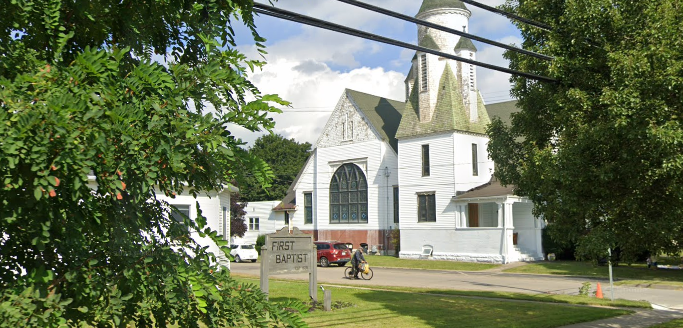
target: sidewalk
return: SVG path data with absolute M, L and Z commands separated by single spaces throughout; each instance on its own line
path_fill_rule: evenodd
M 644 310 L 640 310 L 633 314 L 610 318 L 591 322 L 587 322 L 560 327 L 563 328 L 596 328 L 605 327 L 616 328 L 647 327 L 677 319 L 683 318 L 683 313 L 676 311 Z

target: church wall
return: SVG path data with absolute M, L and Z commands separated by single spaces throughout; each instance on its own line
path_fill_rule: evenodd
M 486 136 L 470 134 L 453 133 L 453 138 L 453 174 L 455 177 L 456 191 L 466 191 L 489 181 L 494 169 L 494 163 L 488 156 L 487 148 L 488 140 Z M 478 176 L 473 175 L 472 157 L 472 144 L 476 144 L 477 148 Z
M 293 225 L 305 232 L 313 233 L 317 236 L 315 240 L 337 240 L 354 243 L 354 247 L 358 247 L 360 243 L 367 243 L 371 246 L 375 245 L 381 248 L 388 244 L 388 240 L 385 236 L 385 229 L 395 228 L 393 221 L 393 186 L 398 185 L 397 162 L 397 157 L 393 150 L 384 142 L 377 140 L 357 143 L 349 143 L 344 145 L 317 149 L 314 157 L 304 169 L 296 190 L 297 204 L 297 209 L 291 217 Z M 336 169 L 346 163 L 354 163 L 362 169 L 368 182 L 368 223 L 330 224 L 329 197 L 329 184 Z M 304 224 L 304 192 L 313 192 L 313 224 Z M 388 179 L 385 175 L 385 166 L 390 172 Z
M 401 229 L 428 230 L 450 229 L 455 227 L 455 207 L 450 205 L 450 200 L 455 192 L 453 183 L 454 179 L 453 172 L 453 140 L 450 133 L 432 136 L 399 140 L 399 163 L 400 173 L 399 179 L 400 183 L 399 188 L 400 223 Z M 431 193 L 435 193 L 436 207 L 436 222 L 418 222 L 418 193 Z M 430 159 L 430 175 L 422 177 L 422 145 L 429 145 Z
M 450 260 L 470 262 L 502 263 L 503 259 L 502 255 L 502 232 L 500 228 L 482 228 L 452 229 L 441 229 L 430 231 L 426 234 L 424 230 L 407 229 L 401 228 L 401 250 L 399 254 L 400 258 L 420 258 L 423 245 L 429 245 L 433 247 L 433 251 L 431 259 L 438 260 Z

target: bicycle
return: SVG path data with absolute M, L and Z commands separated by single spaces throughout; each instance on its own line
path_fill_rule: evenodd
M 369 268 L 369 272 L 367 273 L 362 272 L 364 271 L 359 272 L 360 275 L 363 280 L 369 280 L 373 278 L 374 274 L 374 273 L 372 268 Z M 347 267 L 345 271 L 345 277 L 349 279 L 353 279 L 352 268 L 353 267 Z

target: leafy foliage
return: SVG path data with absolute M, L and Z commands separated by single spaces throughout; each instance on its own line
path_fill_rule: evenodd
M 257 178 L 247 178 L 244 183 L 239 186 L 244 200 L 253 201 L 280 200 L 284 198 L 289 187 L 296 177 L 308 158 L 311 150 L 311 144 L 307 142 L 299 143 L 293 139 L 288 139 L 278 134 L 269 134 L 258 138 L 248 152 L 254 156 L 262 159 L 271 167 L 274 175 L 273 181 L 269 187 L 262 187 Z
M 496 174 L 504 184 L 516 184 L 518 194 L 528 196 L 536 205 L 536 211 L 548 221 L 551 236 L 557 240 L 577 244 L 594 256 L 600 256 L 608 247 L 619 248 L 624 256 L 631 257 L 644 249 L 654 252 L 676 252 L 683 246 L 683 147 L 683 44 L 679 37 L 683 31 L 683 0 L 640 2 L 617 0 L 544 0 L 522 1 L 509 0 L 504 7 L 524 17 L 549 24 L 552 32 L 520 24 L 524 48 L 556 57 L 551 62 L 512 53 L 507 54 L 511 68 L 556 78 L 561 82 L 554 84 L 537 82 L 514 76 L 512 93 L 523 110 L 512 117 L 512 126 L 506 126 L 498 119 L 487 129 L 490 137 L 489 151 L 497 166 Z
M 256 287 L 237 284 L 209 251 L 194 241 L 190 231 L 225 246 L 200 211 L 196 220 L 169 220 L 169 206 L 155 197 L 158 193 L 171 197 L 182 193 L 197 196 L 221 190 L 232 180 L 241 181 L 246 174 L 267 185 L 272 176 L 265 163 L 239 147 L 243 144 L 224 128 L 230 122 L 251 130 L 272 129 L 273 123 L 266 114 L 279 111 L 270 104 L 287 105 L 278 96 L 262 95 L 247 79 L 249 71 L 264 64 L 247 58 L 234 49 L 232 19 L 239 19 L 251 29 L 258 47 L 263 41 L 254 27 L 250 1 L 204 0 L 200 1 L 66 1 L 3 1 L 0 23 L 0 189 L 0 327 L 126 326 L 132 322 L 137 327 L 163 327 L 172 323 L 183 327 L 266 326 L 304 326 L 297 304 L 272 304 Z M 163 65 L 151 60 L 154 54 L 168 61 Z
M 234 194 L 230 201 L 230 228 L 231 236 L 243 237 L 247 230 L 247 226 L 245 220 L 246 211 L 245 209 L 248 203 L 241 200 L 241 194 Z

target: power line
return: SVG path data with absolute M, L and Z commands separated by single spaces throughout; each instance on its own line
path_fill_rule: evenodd
M 336 0 L 338 1 L 390 16 L 421 25 L 464 37 L 513 51 L 545 60 L 550 60 L 554 59 L 553 57 L 526 50 L 488 39 L 464 32 L 460 31 L 419 19 L 382 8 L 362 2 L 354 0 Z
M 552 31 L 552 27 L 546 24 L 537 22 L 499 9 L 494 7 L 489 6 L 472 0 L 459 0 L 465 3 L 481 8 L 485 10 L 490 11 L 515 20 L 549 31 Z
M 318 19 L 259 3 L 254 3 L 254 11 L 258 13 L 317 27 L 366 39 L 427 53 L 458 61 L 490 69 L 515 75 L 538 81 L 556 83 L 558 80 L 548 77 L 524 72 L 480 62 L 438 51 L 428 48 L 407 43 L 393 39 L 366 32 Z

